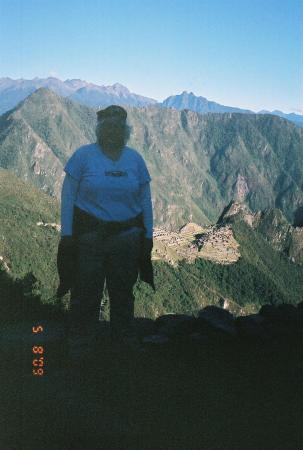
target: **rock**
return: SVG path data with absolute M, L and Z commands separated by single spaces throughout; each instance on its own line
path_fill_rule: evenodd
M 302 309 L 303 311 L 303 301 L 299 302 L 297 305 L 297 309 Z
M 193 341 L 198 341 L 198 342 L 202 341 L 203 337 L 201 334 L 202 333 L 196 332 L 192 333 L 189 336 L 189 338 Z
M 267 320 L 264 324 L 264 327 L 266 331 L 270 336 L 274 338 L 285 337 L 290 336 L 294 334 L 294 329 L 287 324 L 278 321 L 274 322 L 268 322 Z
M 296 320 L 296 318 L 297 310 L 295 306 L 290 304 L 282 304 L 277 306 L 271 305 L 263 305 L 260 310 L 259 313 L 260 314 L 268 320 L 273 321 L 287 322 L 288 321 Z
M 240 336 L 245 337 L 268 339 L 270 335 L 266 330 L 263 325 L 265 321 L 265 319 L 262 315 L 258 314 L 253 314 L 248 316 L 240 316 L 235 319 L 235 324 L 237 329 Z
M 267 332 L 271 334 L 272 337 L 289 336 L 294 334 L 303 330 L 303 316 L 300 312 L 294 305 L 288 304 L 282 304 L 277 306 L 271 305 L 263 305 L 259 313 L 265 318 L 264 326 Z
M 177 323 L 174 332 L 174 336 L 177 338 L 184 338 L 189 337 L 192 333 L 196 333 L 200 330 L 201 326 L 199 322 L 196 318 L 192 317 L 183 321 L 180 321 L 180 323 Z
M 141 317 L 135 319 L 135 328 L 137 333 L 140 337 L 154 334 L 156 331 L 155 321 L 151 319 Z
M 175 335 L 182 334 L 182 328 L 184 332 L 187 326 L 191 325 L 195 319 L 193 317 L 181 314 L 167 314 L 157 318 L 155 323 L 158 333 L 163 334 L 170 337 Z
M 153 334 L 155 335 L 151 335 L 145 336 L 142 340 L 142 342 L 145 344 L 155 344 L 159 345 L 164 344 L 169 342 L 169 338 L 166 336 L 162 334 Z
M 291 321 L 294 320 L 296 321 L 297 319 L 297 309 L 294 305 L 290 304 L 280 304 L 282 305 L 278 305 L 277 308 L 279 312 L 283 318 L 283 320 Z
M 203 310 L 199 311 L 199 318 L 205 321 L 213 327 L 231 336 L 237 336 L 237 331 L 235 325 L 235 320 L 233 315 L 228 311 L 224 309 L 220 308 L 216 306 L 206 306 Z

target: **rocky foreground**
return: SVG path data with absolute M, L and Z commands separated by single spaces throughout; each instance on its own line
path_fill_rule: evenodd
M 45 330 L 39 339 L 31 331 L 37 321 L 7 326 L 1 333 L 1 418 L 0 447 L 6 449 L 61 449 L 141 449 L 220 449 L 224 450 L 249 449 L 301 449 L 303 445 L 302 418 L 303 410 L 303 302 L 296 307 L 291 305 L 263 306 L 258 314 L 236 317 L 222 308 L 208 305 L 195 317 L 171 314 L 159 317 L 156 321 L 136 318 L 136 326 L 144 351 L 135 352 L 112 346 L 108 337 L 108 322 L 101 324 L 99 338 L 85 358 L 72 365 L 68 358 L 63 322 L 59 320 L 40 320 Z M 44 376 L 32 376 L 34 344 L 44 346 Z

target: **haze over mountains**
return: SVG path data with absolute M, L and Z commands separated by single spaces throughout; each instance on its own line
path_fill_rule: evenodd
M 53 77 L 50 77 L 45 79 L 35 78 L 32 80 L 25 80 L 23 79 L 13 80 L 9 78 L 0 78 L 0 114 L 16 106 L 22 100 L 39 88 L 44 87 L 49 89 L 61 96 L 69 98 L 87 106 L 96 107 L 119 103 L 120 104 L 126 104 L 132 106 L 138 106 L 157 103 L 157 101 L 153 99 L 132 93 L 124 86 L 118 83 L 111 86 L 101 86 L 78 79 L 70 79 L 63 81 Z
M 69 79 L 62 81 L 54 77 L 50 77 L 45 79 L 37 77 L 31 80 L 20 79 L 14 80 L 5 76 L 5 78 L 0 78 L 0 114 L 15 107 L 19 102 L 39 88 L 44 87 L 52 90 L 60 96 L 68 97 L 84 105 L 92 107 L 103 107 L 113 104 L 136 106 L 156 105 L 160 108 L 189 109 L 200 113 L 217 112 L 226 112 L 255 113 L 249 110 L 230 106 L 225 106 L 209 100 L 204 97 L 194 95 L 194 93 L 185 91 L 178 95 L 172 95 L 160 102 L 151 98 L 132 93 L 122 84 L 116 83 L 111 86 L 101 86 L 78 79 Z M 271 112 L 264 110 L 257 112 L 261 114 L 266 113 L 280 116 L 290 121 L 303 128 L 303 116 L 293 113 L 287 114 L 277 110 Z
M 183 91 L 180 95 L 174 95 L 169 97 L 162 102 L 163 106 L 177 109 L 181 110 L 183 109 L 187 109 L 201 113 L 215 112 L 219 113 L 228 112 L 249 113 L 253 114 L 254 112 L 249 110 L 233 107 L 221 105 L 217 103 L 212 101 L 208 101 L 205 97 L 200 96 L 196 96 L 193 92 L 188 93 L 187 91 Z

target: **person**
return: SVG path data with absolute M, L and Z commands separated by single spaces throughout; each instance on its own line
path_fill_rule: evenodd
M 100 302 L 103 296 L 105 280 L 110 302 L 110 337 L 115 342 L 135 338 L 134 323 L 134 299 L 133 288 L 139 273 L 142 280 L 148 282 L 155 291 L 151 262 L 151 253 L 153 246 L 153 217 L 150 184 L 151 178 L 144 159 L 138 151 L 126 145 L 130 135 L 130 128 L 127 122 L 127 111 L 118 105 L 112 105 L 97 112 L 96 142 L 78 147 L 63 167 L 66 174 L 62 185 L 61 202 L 61 238 L 59 243 L 57 259 L 60 282 L 56 295 L 61 296 L 70 290 L 69 335 L 87 337 L 89 329 L 95 330 L 99 322 Z

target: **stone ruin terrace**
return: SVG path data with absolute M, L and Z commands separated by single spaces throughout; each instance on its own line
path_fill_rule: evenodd
M 188 223 L 177 232 L 171 232 L 162 227 L 154 228 L 153 234 L 154 242 L 154 246 L 152 256 L 153 260 L 161 259 L 166 261 L 175 266 L 179 260 L 185 259 L 189 262 L 193 262 L 197 258 L 204 258 L 220 264 L 231 264 L 235 262 L 240 258 L 239 245 L 235 239 L 230 225 L 225 226 L 215 225 L 208 227 L 203 227 L 194 223 Z

